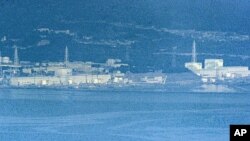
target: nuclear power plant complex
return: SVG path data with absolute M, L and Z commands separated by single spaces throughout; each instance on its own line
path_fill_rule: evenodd
M 103 86 L 112 87 L 137 86 L 152 86 L 167 85 L 167 75 L 159 71 L 144 73 L 140 73 L 122 72 L 120 68 L 123 67 L 129 67 L 129 65 L 124 63 L 119 59 L 107 59 L 105 63 L 100 63 L 76 61 L 70 61 L 70 57 L 68 47 L 65 47 L 64 56 L 64 61 L 60 62 L 47 62 L 37 63 L 25 61 L 20 61 L 18 54 L 18 48 L 14 45 L 14 58 L 12 59 L 7 56 L 3 56 L 0 52 L 0 87 L 19 87 L 23 88 L 30 87 L 71 87 L 75 88 Z M 195 40 L 193 41 L 192 52 L 192 61 L 185 63 L 185 67 L 197 76 L 199 77 L 202 83 L 212 83 L 232 81 L 238 79 L 249 78 L 250 74 L 249 68 L 246 66 L 224 66 L 224 60 L 219 58 L 220 59 L 209 58 L 211 59 L 205 59 L 204 64 L 197 61 L 196 46 Z
M 83 62 L 80 61 L 72 62 L 69 59 L 69 51 L 66 45 L 65 50 L 64 62 L 57 62 L 35 63 L 27 62 L 23 61 L 19 61 L 18 53 L 18 49 L 16 46 L 14 52 L 14 57 L 13 62 L 9 57 L 3 56 L 5 57 L 0 56 L 1 79 L 0 80 L 2 86 L 21 87 L 74 87 L 76 88 L 81 87 L 104 86 L 115 86 L 148 85 L 161 85 L 165 84 L 166 80 L 166 74 L 160 72 L 140 73 L 122 73 L 118 68 L 128 66 L 128 64 L 124 64 L 118 59 L 108 59 L 105 63 Z
M 185 63 L 185 67 L 201 78 L 202 82 L 207 83 L 215 83 L 219 81 L 220 82 L 230 80 L 240 79 L 249 77 L 250 73 L 249 68 L 246 66 L 224 66 L 224 60 L 222 59 L 215 59 L 213 58 L 209 59 L 205 59 L 204 63 L 204 67 L 203 68 L 203 64 L 199 62 L 197 62 L 196 51 L 196 44 L 194 40 L 192 48 L 192 61 L 190 62 Z

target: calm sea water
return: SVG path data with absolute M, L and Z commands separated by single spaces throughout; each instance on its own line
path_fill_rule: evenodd
M 165 141 L 193 141 L 197 140 L 210 141 L 214 140 L 229 141 L 229 124 L 250 124 L 250 94 L 222 93 L 189 93 L 139 92 L 105 92 L 75 91 L 23 89 L 2 89 L 0 93 L 0 138 L 4 141 L 71 141 Z

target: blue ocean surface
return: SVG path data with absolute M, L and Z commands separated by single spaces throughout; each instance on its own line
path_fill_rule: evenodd
M 201 141 L 229 141 L 229 124 L 250 124 L 250 94 L 246 93 L 200 93 L 196 92 L 186 93 L 154 92 L 132 92 L 118 91 L 114 92 L 110 91 L 98 91 L 38 89 L 1 89 L 0 94 L 0 136 L 2 141 Z

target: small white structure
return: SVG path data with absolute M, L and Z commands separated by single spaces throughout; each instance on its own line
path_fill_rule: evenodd
M 1 63 L 7 64 L 11 63 L 10 58 L 8 57 L 1 57 Z
M 187 62 L 189 63 L 185 63 L 185 67 L 192 71 L 192 72 L 196 72 L 201 70 L 202 68 L 202 63 L 194 62 Z
M 223 66 L 223 60 L 221 59 L 205 59 L 204 65 L 205 63 L 204 69 L 216 69 L 224 67 Z
M 59 68 L 61 69 L 56 69 L 55 72 L 55 76 L 68 76 L 72 75 L 72 69 L 64 68 Z
M 160 72 L 149 72 L 147 73 L 142 73 L 132 74 L 128 74 L 127 78 L 129 79 L 129 83 L 134 84 L 165 84 L 166 82 L 167 76 L 164 74 Z

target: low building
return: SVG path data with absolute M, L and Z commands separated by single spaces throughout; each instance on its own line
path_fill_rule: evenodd
M 126 78 L 128 78 L 130 84 L 165 84 L 166 82 L 167 77 L 166 74 L 159 72 L 149 72 L 147 73 L 138 73 L 134 74 L 132 73 L 126 74 Z
M 201 77 L 202 81 L 206 83 L 207 82 L 212 82 L 213 84 L 217 80 L 237 79 L 240 78 L 248 77 L 250 76 L 250 72 L 248 67 L 246 66 L 224 66 L 224 60 L 222 59 L 205 59 L 203 68 L 202 63 L 198 62 L 196 62 L 196 46 L 195 41 L 193 45 L 192 57 L 192 61 L 190 62 L 185 63 L 185 67 L 191 71 L 195 74 Z
M 217 80 L 233 79 L 238 78 L 248 77 L 250 74 L 249 68 L 245 66 L 226 66 L 228 67 L 223 66 L 223 60 L 221 59 L 206 59 L 204 64 L 205 64 L 204 68 L 200 67 L 195 67 L 197 66 L 193 63 L 189 63 L 192 65 L 186 65 L 186 67 L 197 75 L 201 77 L 203 82 L 214 82 Z M 194 69 L 195 68 L 197 69 Z
M 92 84 L 106 84 L 110 82 L 111 80 L 111 75 L 109 74 L 91 75 L 93 74 L 82 74 L 80 75 L 76 75 L 52 76 L 39 76 L 21 77 L 14 77 L 10 78 L 9 85 L 14 86 L 68 86 L 73 85 Z

